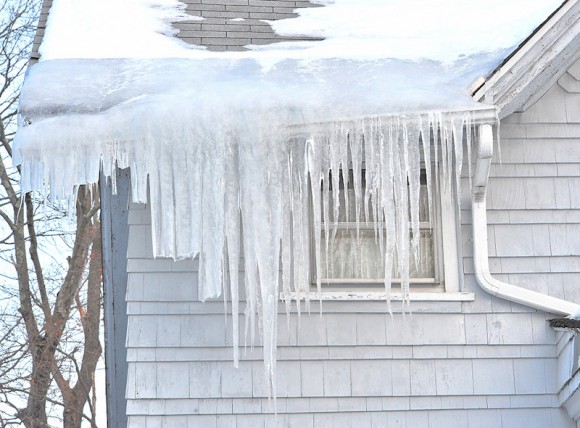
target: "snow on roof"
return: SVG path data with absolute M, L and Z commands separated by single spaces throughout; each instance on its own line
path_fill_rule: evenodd
M 251 51 L 244 53 L 214 53 L 180 42 L 170 23 L 185 20 L 204 20 L 185 13 L 185 5 L 177 0 L 54 0 L 41 49 L 42 59 L 91 58 L 135 58 L 248 56 L 258 58 L 393 58 L 407 60 L 433 60 L 451 64 L 464 58 L 483 53 L 494 53 L 501 60 L 505 51 L 513 48 L 524 39 L 552 12 L 561 4 L 563 0 L 489 0 L 485 1 L 443 0 L 435 2 L 420 0 L 397 1 L 393 0 L 314 0 L 325 7 L 296 9 L 299 17 L 269 22 L 278 35 L 298 37 L 321 37 L 326 40 L 314 42 L 285 42 L 264 46 L 250 46 Z
M 373 94 L 373 100 L 380 100 L 375 110 L 357 108 L 355 112 L 342 111 L 346 114 L 359 114 L 363 109 L 369 114 L 416 110 L 439 109 L 449 110 L 475 107 L 468 89 L 471 83 L 492 70 L 551 12 L 558 6 L 561 0 L 496 0 L 480 1 L 444 0 L 436 2 L 413 0 L 403 2 L 392 0 L 313 0 L 324 7 L 295 9 L 299 17 L 269 22 L 277 34 L 284 36 L 318 38 L 325 40 L 282 42 L 258 46 L 249 45 L 244 52 L 211 52 L 200 46 L 192 46 L 179 39 L 171 23 L 187 20 L 203 21 L 204 17 L 187 15 L 184 4 L 176 0 L 54 0 L 40 50 L 41 61 L 75 59 L 149 59 L 174 58 L 211 61 L 219 68 L 230 69 L 229 76 L 220 72 L 219 87 L 230 79 L 240 87 L 263 85 L 274 73 L 282 85 L 285 78 L 279 71 L 287 67 L 288 81 L 298 68 L 302 82 L 326 82 L 318 87 L 323 90 L 334 83 L 359 94 Z M 82 71 L 60 64 L 58 74 L 51 76 L 48 71 L 30 72 L 28 87 L 40 80 L 39 72 L 55 86 L 70 87 L 70 81 L 94 80 L 96 76 L 81 76 Z M 52 107 L 58 102 L 69 103 L 71 98 L 92 97 L 86 84 L 71 91 L 43 93 L 43 100 Z M 247 81 L 236 64 L 241 59 L 257 62 L 261 66 L 263 77 L 252 75 Z M 32 101 L 38 94 L 24 90 L 23 96 Z M 141 74 L 153 72 L 148 62 L 144 62 Z M 137 92 L 142 81 L 131 79 L 130 84 Z M 183 85 L 176 75 L 174 91 Z M 30 105 L 24 103 L 22 111 L 26 114 Z M 139 68 L 135 61 L 131 61 L 131 69 Z M 196 67 L 199 62 L 192 61 L 188 67 Z M 57 109 L 62 111 L 70 109 L 65 106 Z M 272 74 L 271 69 L 282 62 Z M 368 81 L 361 82 L 363 74 Z
M 213 61 L 220 67 L 229 61 L 233 64 L 242 59 L 258 62 L 266 76 L 275 64 L 282 62 L 301 68 L 302 78 L 307 80 L 336 79 L 343 87 L 358 86 L 357 73 L 349 73 L 347 64 L 359 63 L 355 67 L 378 80 L 382 79 L 378 91 L 366 84 L 360 89 L 384 98 L 383 112 L 435 109 L 461 109 L 475 106 L 468 89 L 470 84 L 479 77 L 487 75 L 559 5 L 561 0 L 492 0 L 482 1 L 444 0 L 433 2 L 422 0 L 397 1 L 393 0 L 313 0 L 324 7 L 295 9 L 299 17 L 268 22 L 280 36 L 324 38 L 318 41 L 289 41 L 257 46 L 247 45 L 248 50 L 240 52 L 211 52 L 200 46 L 190 45 L 179 39 L 172 23 L 186 20 L 203 22 L 204 17 L 187 15 L 184 4 L 176 0 L 54 0 L 40 51 L 42 61 L 72 59 L 147 59 L 176 58 Z M 254 77 L 245 82 L 234 64 L 231 79 L 241 86 L 261 85 Z M 68 85 L 70 78 L 63 73 L 62 81 Z M 59 76 L 51 76 L 58 86 Z M 142 72 L 151 73 L 146 64 Z M 31 72 L 29 87 L 35 78 Z M 222 74 L 222 82 L 229 80 Z

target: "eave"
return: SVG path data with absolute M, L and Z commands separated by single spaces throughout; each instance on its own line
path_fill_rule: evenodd
M 566 70 L 580 58 L 580 6 L 576 0 L 568 0 L 556 11 L 509 57 L 474 91 L 473 96 L 474 100 L 488 104 L 495 105 L 498 109 L 500 119 L 514 112 L 524 110 L 533 104 L 561 77 L 565 74 Z

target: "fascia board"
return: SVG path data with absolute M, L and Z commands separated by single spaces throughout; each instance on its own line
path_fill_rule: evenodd
M 499 116 L 502 118 L 535 102 L 558 78 L 562 76 L 580 55 L 580 6 L 576 0 L 567 2 L 531 36 L 527 42 L 523 45 L 475 91 L 473 98 L 478 101 L 497 106 L 499 110 Z

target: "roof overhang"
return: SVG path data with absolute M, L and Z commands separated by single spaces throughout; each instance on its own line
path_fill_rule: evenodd
M 568 0 L 556 11 L 509 57 L 474 91 L 473 97 L 475 101 L 498 106 L 499 117 L 503 118 L 514 112 L 525 110 L 543 96 L 548 89 L 561 77 L 565 74 L 566 70 L 580 58 L 580 4 L 575 0 Z

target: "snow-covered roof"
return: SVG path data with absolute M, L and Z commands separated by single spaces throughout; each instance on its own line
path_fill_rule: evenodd
M 558 7 L 561 0 L 511 1 L 490 0 L 486 2 L 449 0 L 434 3 L 417 0 L 404 2 L 376 0 L 314 0 L 323 7 L 297 8 L 298 17 L 269 21 L 276 33 L 283 36 L 322 39 L 315 41 L 289 41 L 264 45 L 248 45 L 243 52 L 211 52 L 203 46 L 184 43 L 172 22 L 204 22 L 210 18 L 188 14 L 183 3 L 176 0 L 53 0 L 40 51 L 42 64 L 31 68 L 22 94 L 21 111 L 25 123 L 35 124 L 41 119 L 65 113 L 96 113 L 133 100 L 140 93 L 140 103 L 160 101 L 151 94 L 170 94 L 174 101 L 199 92 L 239 102 L 275 94 L 285 98 L 284 104 L 307 102 L 318 120 L 413 111 L 478 109 L 478 104 L 470 97 L 469 86 L 476 78 L 487 75 L 551 12 Z M 164 58 L 170 64 L 179 64 L 169 81 L 167 72 L 160 64 Z M 240 23 L 246 18 L 231 18 L 227 20 Z M 224 95 L 224 91 L 239 94 L 233 97 Z
M 296 8 L 299 17 L 269 21 L 277 35 L 293 37 L 317 37 L 325 40 L 316 42 L 289 42 L 263 46 L 250 46 L 250 52 L 243 56 L 261 57 L 336 58 L 393 58 L 407 60 L 435 60 L 449 64 L 466 57 L 483 53 L 493 53 L 501 60 L 501 54 L 515 47 L 561 4 L 562 0 L 513 0 L 508 2 L 497 0 L 475 1 L 444 0 L 437 2 L 418 0 L 400 1 L 368 0 L 314 0 L 324 7 L 310 8 Z M 180 42 L 171 22 L 196 21 L 203 23 L 206 18 L 189 14 L 185 10 L 185 4 L 175 0 L 53 0 L 48 23 L 41 50 L 42 59 L 90 58 L 222 57 L 212 53 Z M 268 54 L 256 54 L 266 49 Z
M 419 74 L 423 62 L 440 64 L 437 82 L 443 77 L 454 85 L 465 95 L 469 86 L 475 78 L 486 75 L 492 70 L 551 13 L 560 5 L 561 0 L 511 1 L 489 0 L 484 2 L 451 0 L 432 2 L 421 0 L 400 1 L 366 0 L 313 0 L 324 7 L 296 8 L 297 18 L 263 21 L 270 23 L 277 35 L 289 37 L 324 38 L 319 41 L 291 41 L 261 45 L 249 44 L 245 52 L 213 52 L 206 50 L 200 37 L 200 46 L 184 43 L 172 23 L 186 21 L 203 23 L 210 18 L 186 13 L 185 4 L 175 0 L 104 0 L 54 0 L 40 49 L 41 60 L 64 59 L 129 58 L 170 58 L 223 59 L 251 58 L 267 69 L 274 63 L 285 59 L 316 60 L 335 58 L 366 61 L 370 67 L 373 60 L 386 59 L 403 62 L 407 70 L 409 63 L 416 64 Z M 407 87 L 414 85 L 418 79 L 416 73 L 410 73 Z M 240 25 L 244 18 L 231 18 L 227 21 L 237 21 Z M 425 98 L 436 96 L 425 90 Z

